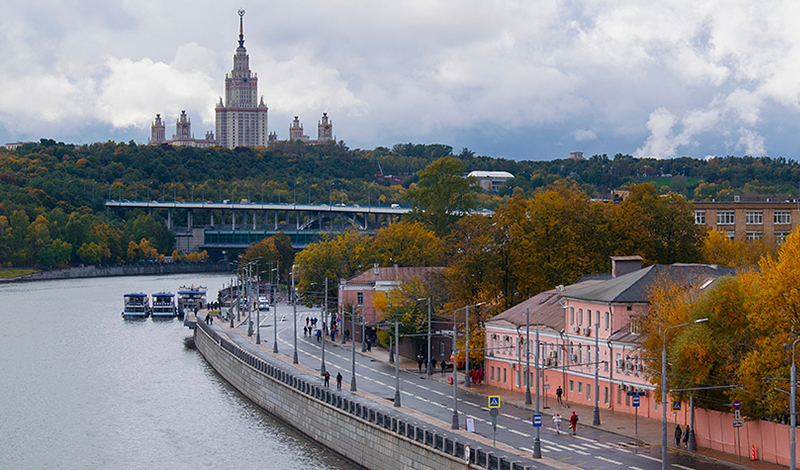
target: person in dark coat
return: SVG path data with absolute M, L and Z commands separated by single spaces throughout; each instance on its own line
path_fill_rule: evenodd
M 336 378 L 336 385 L 338 390 L 341 390 L 342 382 L 343 377 L 342 376 L 340 372 L 338 372 Z
M 676 447 L 680 447 L 682 435 L 683 433 L 681 428 L 679 424 L 676 426 L 674 434 L 676 443 Z

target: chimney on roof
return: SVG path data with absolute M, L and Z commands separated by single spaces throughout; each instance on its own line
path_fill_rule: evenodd
M 611 256 L 612 264 L 612 279 L 642 269 L 642 264 L 643 258 L 638 255 L 631 256 Z
M 376 261 L 373 266 L 373 271 L 375 276 L 379 275 L 380 270 L 379 265 Z

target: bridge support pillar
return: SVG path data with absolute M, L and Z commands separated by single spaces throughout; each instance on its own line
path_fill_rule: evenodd
M 256 229 L 256 211 L 253 211 L 252 214 L 252 230 L 255 231 Z
M 168 209 L 167 226 L 170 230 L 173 229 L 173 211 L 172 209 Z
M 187 228 L 190 232 L 193 226 L 193 214 L 191 210 L 190 209 L 187 213 Z

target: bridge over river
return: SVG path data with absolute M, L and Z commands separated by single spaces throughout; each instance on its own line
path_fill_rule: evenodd
M 295 249 L 300 250 L 310 243 L 318 240 L 325 234 L 337 234 L 354 228 L 367 233 L 410 212 L 411 208 L 395 204 L 389 205 L 361 205 L 296 203 L 214 202 L 107 200 L 104 206 L 120 211 L 141 209 L 164 216 L 168 227 L 176 234 L 176 248 L 183 253 L 198 250 L 207 250 L 212 259 L 223 258 L 244 250 L 252 243 L 281 232 L 289 236 Z

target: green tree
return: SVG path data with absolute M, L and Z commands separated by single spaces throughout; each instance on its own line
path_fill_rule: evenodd
M 37 263 L 42 266 L 48 268 L 58 266 L 66 266 L 70 261 L 72 253 L 72 248 L 71 244 L 65 242 L 60 239 L 55 239 L 49 244 L 41 248 L 37 253 Z
M 701 256 L 702 240 L 706 227 L 695 224 L 692 207 L 684 197 L 674 193 L 661 196 L 650 183 L 643 183 L 631 187 L 629 196 L 612 210 L 612 220 L 611 229 L 616 245 L 615 253 L 619 255 L 641 255 L 647 263 L 671 264 L 678 262 L 696 262 Z
M 102 262 L 104 253 L 102 247 L 94 242 L 87 243 L 83 243 L 78 249 L 76 253 L 79 261 L 86 264 L 93 265 L 99 264 Z
M 463 176 L 464 166 L 461 160 L 448 156 L 438 159 L 417 173 L 419 177 L 419 182 L 408 189 L 405 195 L 406 199 L 410 201 L 413 209 L 411 216 L 414 220 L 422 222 L 438 236 L 446 235 L 450 225 L 462 216 L 475 208 L 478 186 L 476 178 L 467 178 Z
M 339 236 L 330 238 L 311 244 L 296 256 L 294 265 L 295 267 L 296 285 L 299 291 L 309 292 L 313 291 L 319 292 L 325 284 L 325 279 L 328 279 L 329 296 L 335 297 L 339 279 L 351 277 L 372 266 L 371 239 L 368 235 L 356 233 L 347 233 Z

